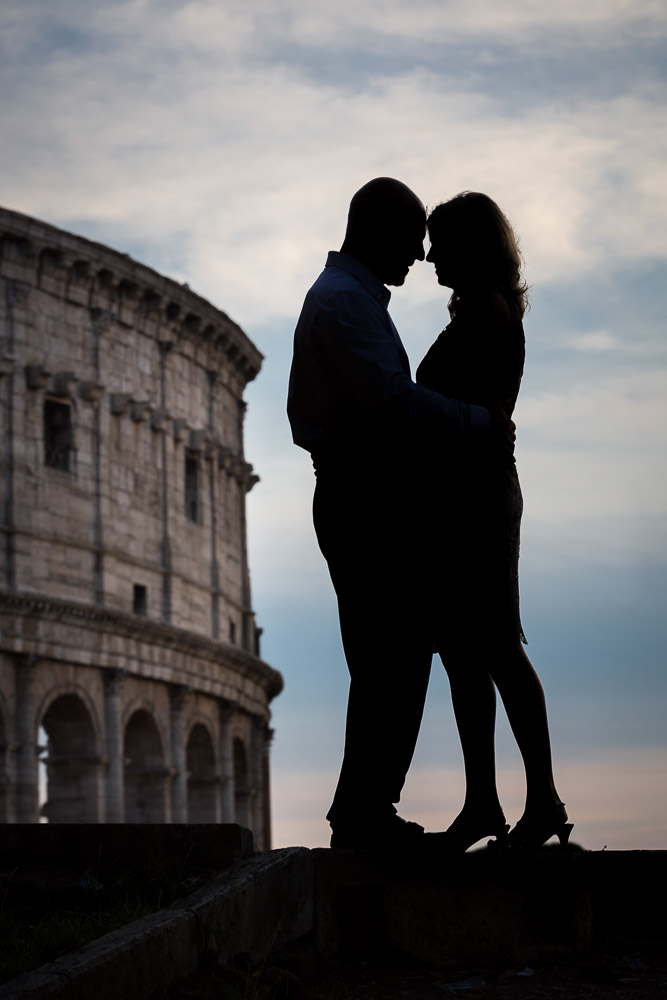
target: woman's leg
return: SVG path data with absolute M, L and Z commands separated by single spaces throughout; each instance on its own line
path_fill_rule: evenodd
M 509 835 L 507 842 L 511 848 L 537 849 L 556 834 L 562 845 L 567 843 L 572 828 L 565 808 L 556 789 L 553 775 L 551 749 L 545 699 L 541 683 L 529 659 L 520 643 L 515 643 L 500 651 L 492 666 L 492 675 L 503 700 L 511 726 L 524 761 L 527 791 L 524 813 Z
M 466 781 L 465 808 L 478 812 L 497 813 L 500 807 L 496 784 L 495 751 L 495 728 L 496 702 L 495 687 L 488 669 L 480 663 L 470 662 L 470 656 L 459 652 L 455 654 L 445 655 L 442 660 L 449 678 L 453 708 L 462 748 Z
M 505 834 L 505 819 L 497 793 L 495 761 L 495 711 L 496 705 L 495 686 L 482 657 L 472 655 L 470 651 L 459 648 L 441 654 L 449 678 L 454 712 L 462 748 L 466 781 L 466 794 L 463 808 L 445 833 L 436 835 L 443 840 L 442 846 L 448 849 L 464 851 L 482 838 Z
M 495 651 L 491 665 L 491 674 L 500 694 L 514 735 L 523 759 L 526 776 L 526 813 L 537 814 L 548 812 L 560 803 L 553 776 L 551 747 L 545 698 L 541 682 L 521 643 L 517 641 L 502 646 Z

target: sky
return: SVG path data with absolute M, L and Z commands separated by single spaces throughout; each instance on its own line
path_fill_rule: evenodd
M 303 298 L 330 250 L 340 248 L 350 196 L 374 175 L 397 176 L 431 206 L 465 189 L 482 190 L 498 201 L 516 228 L 524 254 L 532 308 L 526 317 L 527 363 L 517 410 L 517 461 L 525 502 L 520 569 L 523 624 L 548 700 L 558 788 L 575 823 L 574 840 L 591 850 L 667 848 L 666 606 L 667 588 L 667 280 L 667 8 L 661 0 L 354 0 L 192 0 L 104 0 L 5 0 L 0 11 L 0 204 L 117 248 L 192 288 L 232 316 L 265 355 L 263 370 L 247 390 L 246 453 L 262 480 L 247 498 L 254 608 L 264 630 L 262 655 L 285 676 L 285 690 L 274 703 L 273 788 L 274 845 L 328 844 L 328 810 L 341 758 L 347 683 L 332 588 L 310 523 L 313 479 L 309 456 L 293 445 L 284 409 L 293 331 Z M 426 715 L 399 811 L 433 830 L 444 829 L 460 808 L 464 789 L 461 759 L 444 670 L 435 659 Z M 390 307 L 414 368 L 447 321 L 446 296 L 427 262 L 417 262 Z M 520 760 L 501 709 L 498 721 L 498 782 L 509 822 L 521 815 L 524 789 Z

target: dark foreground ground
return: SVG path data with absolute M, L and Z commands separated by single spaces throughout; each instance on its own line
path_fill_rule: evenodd
M 420 1000 L 437 1000 L 452 996 L 498 1000 L 550 997 L 578 1000 L 667 1000 L 667 852 L 586 852 L 573 846 L 514 857 L 484 850 L 453 858 L 396 858 L 376 853 L 293 847 L 255 855 L 250 834 L 238 826 L 64 827 L 50 829 L 14 826 L 0 833 L 0 967 L 7 979 L 31 969 L 21 982 L 0 985 L 2 996 L 91 1000 Z M 197 974 L 178 979 L 197 967 Z
M 361 958 L 349 958 L 325 965 L 320 963 L 312 950 L 303 945 L 298 951 L 276 957 L 274 965 L 250 974 L 239 970 L 221 969 L 212 963 L 210 968 L 155 995 L 154 1000 L 289 1000 L 437 1000 L 457 996 L 471 1000 L 533 1000 L 551 997 L 561 1000 L 665 1000 L 667 996 L 667 946 L 648 944 L 625 952 L 621 950 L 533 968 L 431 968 L 399 953 L 386 952 Z

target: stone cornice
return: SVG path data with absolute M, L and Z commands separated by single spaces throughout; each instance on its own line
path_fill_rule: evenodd
M 162 650 L 170 656 L 191 657 L 227 667 L 242 681 L 248 681 L 262 690 L 268 702 L 278 695 L 284 686 L 281 674 L 257 657 L 233 645 L 174 626 L 112 609 L 68 601 L 48 596 L 13 593 L 0 590 L 0 614 L 52 623 L 56 625 L 68 625 L 128 640 L 137 644 Z M 16 649 L 10 632 L 5 628 L 0 639 L 0 648 L 13 651 L 32 652 L 29 648 L 30 642 L 21 636 L 21 650 Z
M 223 312 L 188 287 L 134 260 L 128 255 L 17 212 L 0 207 L 0 256 L 4 256 L 3 269 L 16 274 L 18 280 L 31 273 L 30 285 L 60 294 L 70 301 L 97 309 L 103 308 L 123 322 L 138 326 L 157 320 L 157 325 L 169 338 L 190 337 L 209 344 L 225 356 L 227 364 L 237 372 L 244 384 L 254 379 L 261 367 L 263 356 L 240 327 Z M 7 243 L 7 253 L 3 254 L 2 243 Z

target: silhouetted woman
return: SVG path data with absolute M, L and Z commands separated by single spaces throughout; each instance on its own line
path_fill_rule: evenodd
M 463 809 L 446 832 L 432 835 L 447 849 L 463 851 L 482 838 L 495 835 L 499 842 L 518 848 L 536 848 L 555 835 L 565 844 L 572 826 L 555 787 L 545 701 L 541 683 L 523 647 L 524 638 L 519 611 L 518 564 L 522 497 L 514 459 L 513 412 L 522 376 L 525 348 L 522 320 L 526 305 L 526 286 L 520 277 L 521 260 L 513 230 L 498 206 L 483 193 L 466 192 L 435 208 L 427 221 L 431 247 L 426 259 L 434 264 L 438 282 L 454 290 L 449 302 L 451 322 L 432 346 L 417 370 L 417 381 L 449 397 L 486 406 L 492 414 L 494 428 L 488 435 L 461 435 L 431 443 L 431 485 L 426 545 L 433 555 L 436 645 L 449 676 L 454 710 L 464 757 L 466 793 Z M 501 696 L 525 766 L 527 790 L 524 814 L 509 834 L 496 786 L 495 755 L 495 688 Z

